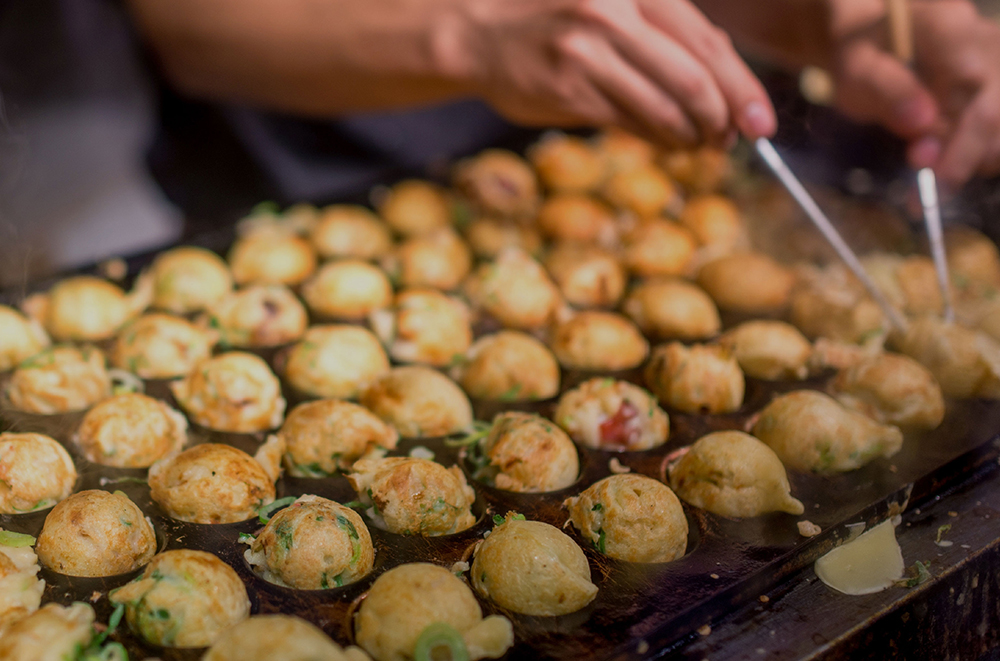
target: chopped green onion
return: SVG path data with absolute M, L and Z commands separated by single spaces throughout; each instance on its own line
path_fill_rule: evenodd
M 482 421 L 473 421 L 472 427 L 472 431 L 464 436 L 456 439 L 446 439 L 444 442 L 447 447 L 465 447 L 473 445 L 488 435 L 493 425 Z
M 592 507 L 591 511 L 602 511 L 604 508 L 602 503 L 595 503 Z
M 247 533 L 240 533 L 238 539 L 238 543 L 248 544 L 252 544 L 256 539 L 254 536 Z
M 493 517 L 493 521 L 495 525 L 500 525 L 504 523 L 506 518 L 501 515 L 497 514 L 496 513 Z
M 287 497 L 276 500 L 269 504 L 261 507 L 258 511 L 258 519 L 260 523 L 265 524 L 269 522 L 272 513 L 295 502 L 297 498 L 293 496 L 289 496 Z
M 606 532 L 602 527 L 599 531 L 599 537 L 597 542 L 595 546 L 600 553 L 606 554 Z
M 0 531 L 0 545 L 16 548 L 32 546 L 36 541 L 35 537 L 27 534 L 10 531 Z
M 414 661 L 434 661 L 438 659 L 448 658 L 452 661 L 469 661 L 469 654 L 464 641 L 458 631 L 447 623 L 437 622 L 427 626 L 417 640 L 413 653 Z M 448 653 L 447 658 L 441 655 L 442 648 L 446 649 Z
M 341 504 L 344 505 L 342 506 L 352 509 L 364 507 L 364 504 L 359 500 L 352 500 Z

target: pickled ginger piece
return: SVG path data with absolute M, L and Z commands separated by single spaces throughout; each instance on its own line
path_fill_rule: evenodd
M 861 595 L 875 593 L 890 587 L 903 576 L 904 566 L 901 550 L 895 536 L 895 529 L 891 521 L 885 521 L 862 534 L 856 539 L 834 549 L 817 560 L 814 566 L 817 576 L 829 587 L 849 595 Z

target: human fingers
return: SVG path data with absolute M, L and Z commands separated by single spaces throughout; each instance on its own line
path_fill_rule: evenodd
M 939 162 L 936 167 L 938 178 L 945 186 L 953 191 L 960 188 L 979 170 L 988 171 L 995 167 L 997 158 L 997 143 L 1000 138 L 1000 84 L 994 84 L 984 88 L 971 104 L 967 107 L 946 144 Z

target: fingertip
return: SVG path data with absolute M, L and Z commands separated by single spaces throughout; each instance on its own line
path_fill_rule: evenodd
M 927 136 L 917 140 L 909 145 L 907 152 L 907 160 L 914 169 L 920 169 L 926 167 L 933 167 L 937 165 L 941 157 L 943 148 L 940 139 L 934 136 Z
M 762 137 L 772 137 L 777 130 L 777 120 L 773 108 L 768 104 L 758 101 L 752 101 L 743 108 L 740 118 L 740 129 L 748 139 L 753 140 Z

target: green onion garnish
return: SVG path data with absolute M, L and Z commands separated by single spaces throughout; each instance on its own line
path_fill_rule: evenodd
M 35 537 L 27 534 L 10 531 L 0 531 L 0 545 L 16 548 L 32 546 L 36 541 Z
M 262 507 L 258 510 L 258 520 L 263 524 L 267 524 L 269 521 L 273 512 L 294 503 L 297 498 L 293 496 L 289 496 L 274 501 L 271 503 Z
M 447 623 L 438 622 L 429 625 L 425 628 L 417 640 L 413 653 L 414 661 L 431 661 L 447 658 L 453 661 L 469 661 L 469 654 L 464 641 L 458 631 Z M 442 648 L 447 649 L 448 657 L 442 655 Z

